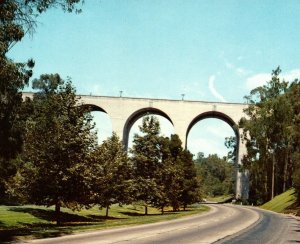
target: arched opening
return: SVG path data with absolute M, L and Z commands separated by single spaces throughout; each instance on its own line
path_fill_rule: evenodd
M 237 126 L 233 120 L 230 117 L 223 113 L 214 111 L 209 111 L 211 112 L 206 112 L 199 115 L 191 122 L 188 128 L 186 135 L 187 148 L 197 157 L 197 153 L 202 152 L 207 155 L 210 154 L 218 154 L 219 157 L 227 156 L 228 150 L 224 144 L 226 137 L 235 137 L 236 139 L 237 150 L 236 151 L 236 159 L 238 158 L 239 144 L 239 131 Z
M 93 123 L 95 123 L 95 127 L 94 130 L 97 134 L 98 145 L 99 144 L 100 144 L 105 140 L 112 135 L 112 123 L 110 118 L 106 111 L 100 107 L 95 105 L 94 105 L 87 104 L 83 106 L 89 107 L 88 108 L 90 112 L 93 117 Z
M 225 114 L 220 112 L 212 111 L 210 112 L 202 113 L 192 120 L 188 128 L 186 136 L 187 143 L 187 147 L 194 155 L 196 163 L 202 173 L 200 176 L 202 180 L 203 188 L 203 193 L 206 197 L 227 196 L 233 197 L 234 193 L 237 197 L 238 191 L 238 167 L 239 141 L 239 131 L 237 126 L 231 118 Z M 236 141 L 236 148 L 234 156 L 227 159 L 228 152 L 234 149 L 228 149 L 225 145 L 225 137 L 233 137 Z M 203 153 L 198 155 L 199 152 Z
M 144 108 L 137 111 L 130 116 L 127 120 L 124 127 L 123 134 L 123 140 L 126 150 L 130 147 L 131 147 L 134 134 L 139 132 L 139 126 L 142 122 L 142 118 L 147 115 L 153 115 L 157 116 L 160 122 L 161 132 L 162 136 L 170 136 L 170 134 L 174 134 L 174 130 L 173 123 L 169 116 L 161 110 L 153 108 Z

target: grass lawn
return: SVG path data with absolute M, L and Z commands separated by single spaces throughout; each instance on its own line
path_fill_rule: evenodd
M 185 211 L 175 212 L 167 211 L 162 216 L 159 210 L 152 208 L 148 208 L 148 215 L 144 216 L 144 207 L 129 205 L 121 207 L 117 205 L 112 206 L 109 213 L 109 217 L 105 219 L 105 209 L 100 210 L 96 207 L 78 212 L 74 212 L 68 209 L 63 208 L 61 216 L 63 223 L 61 226 L 57 227 L 53 221 L 54 211 L 53 207 L 48 208 L 31 205 L 27 205 L 23 206 L 0 206 L 0 243 L 18 240 L 52 237 L 84 231 L 88 231 L 123 226 L 142 224 L 168 220 L 199 213 L 210 210 L 208 207 L 200 205 L 193 205 Z
M 296 200 L 295 189 L 292 188 L 287 191 L 273 198 L 273 199 L 259 207 L 269 210 L 280 213 L 293 212 L 293 208 L 296 212 L 297 208 L 294 207 L 296 203 Z

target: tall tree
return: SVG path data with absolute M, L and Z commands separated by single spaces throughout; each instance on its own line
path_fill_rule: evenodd
M 161 137 L 162 164 L 156 174 L 157 176 L 156 181 L 159 188 L 153 202 L 153 206 L 160 208 L 163 214 L 164 207 L 172 205 L 173 211 L 178 211 L 181 206 L 184 206 L 184 211 L 188 204 L 192 204 L 199 201 L 201 197 L 199 181 L 197 179 L 196 171 L 193 159 L 193 155 L 182 147 L 182 143 L 178 135 L 173 134 L 170 139 Z
M 182 162 L 183 176 L 183 184 L 182 193 L 180 199 L 180 201 L 184 208 L 184 210 L 186 209 L 187 205 L 199 202 L 201 199 L 201 187 L 200 182 L 197 177 L 197 173 L 195 165 L 193 160 L 193 156 L 188 150 L 184 150 L 180 156 L 180 161 Z
M 291 163 L 286 164 L 284 168 L 285 172 L 293 172 L 287 175 L 285 179 L 287 182 L 287 186 L 292 184 L 295 188 L 297 193 L 297 199 L 300 204 L 300 84 L 299 80 L 295 80 L 295 81 L 291 83 L 289 90 L 286 95 L 289 101 L 292 108 L 293 118 L 290 125 L 287 129 L 288 129 L 289 139 L 289 148 Z
M 15 21 L 17 13 L 17 6 L 10 1 L 5 1 L 0 4 L 0 197 L 0 201 L 5 199 L 5 183 L 16 171 L 17 166 L 14 162 L 17 154 L 22 150 L 22 146 L 23 128 L 20 114 L 22 101 L 22 96 L 21 91 L 28 83 L 32 73 L 32 69 L 34 65 L 33 61 L 29 61 L 28 63 L 15 63 L 6 57 L 6 54 L 11 44 L 20 40 L 23 36 L 22 26 L 18 25 Z
M 92 180 L 93 190 L 93 203 L 97 203 L 102 207 L 106 207 L 106 217 L 108 217 L 108 213 L 110 205 L 118 203 L 119 204 L 128 204 L 132 202 L 133 183 L 132 180 L 132 166 L 127 157 L 127 153 L 124 149 L 123 145 L 116 133 L 112 133 L 114 134 L 106 140 L 95 150 L 94 157 L 95 163 Z
M 26 129 L 23 158 L 25 163 L 20 172 L 22 176 L 22 188 L 27 196 L 29 202 L 39 205 L 44 205 L 48 206 L 55 205 L 56 211 L 56 218 L 57 224 L 60 224 L 60 208 L 63 206 L 73 209 L 79 209 L 88 204 L 89 195 L 91 190 L 88 179 L 91 177 L 91 170 L 92 164 L 90 156 L 96 145 L 96 136 L 92 132 L 93 126 L 91 123 L 92 118 L 83 106 L 79 106 L 79 101 L 75 94 L 75 90 L 70 81 L 65 82 L 57 75 L 43 75 L 38 79 L 33 82 L 34 86 L 39 92 L 34 95 L 33 102 L 33 111 L 26 123 Z
M 153 116 L 145 116 L 143 119 L 142 124 L 139 128 L 142 134 L 142 135 L 135 134 L 134 137 L 133 146 L 131 152 L 131 159 L 133 163 L 134 171 L 134 177 L 136 182 L 137 190 L 137 200 L 142 201 L 145 207 L 145 214 L 147 214 L 148 207 L 159 190 L 159 187 L 156 182 L 157 172 L 159 168 L 161 168 L 162 163 L 161 152 L 161 140 L 159 135 L 160 131 L 160 127 L 159 122 L 157 118 Z
M 36 16 L 52 7 L 60 7 L 69 12 L 75 10 L 79 11 L 77 7 L 81 0 L 28 0 L 24 1 L 16 0 L 2 0 L 0 4 L 0 129 L 0 201 L 6 198 L 5 191 L 5 185 L 7 181 L 16 171 L 17 166 L 15 158 L 22 149 L 22 144 L 23 130 L 21 110 L 22 99 L 21 90 L 27 85 L 32 74 L 32 69 L 35 63 L 31 60 L 25 63 L 21 63 L 15 62 L 7 57 L 8 51 L 18 42 L 23 38 L 26 33 L 33 33 L 36 25 Z
M 180 206 L 180 197 L 183 190 L 183 173 L 182 164 L 179 158 L 182 152 L 182 147 L 181 142 L 178 135 L 171 135 L 171 139 L 167 137 L 161 137 L 161 144 L 162 162 L 161 166 L 157 172 L 156 182 L 159 187 L 152 204 L 155 207 L 160 208 L 163 215 L 165 206 L 172 206 L 174 211 L 178 210 Z
M 244 159 L 244 166 L 250 171 L 250 196 L 258 201 L 263 202 L 272 198 L 277 194 L 280 193 L 289 186 L 288 181 L 288 173 L 287 169 L 289 164 L 290 158 L 288 132 L 287 128 L 293 116 L 290 104 L 284 95 L 288 89 L 288 83 L 279 79 L 279 75 L 281 71 L 279 67 L 272 72 L 272 79 L 265 85 L 252 90 L 250 94 L 247 98 L 250 104 L 244 111 L 248 118 L 243 118 L 240 122 L 240 127 L 244 129 L 243 137 L 246 142 L 248 153 Z

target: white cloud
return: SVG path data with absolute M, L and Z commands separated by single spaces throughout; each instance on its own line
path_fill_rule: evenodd
M 246 79 L 246 88 L 249 90 L 251 90 L 259 86 L 261 86 L 265 84 L 265 83 L 271 79 L 271 75 L 268 73 L 262 73 L 258 74 L 251 76 Z
M 221 140 L 221 141 L 225 139 L 225 137 L 228 137 L 234 134 L 233 130 L 228 124 L 224 122 L 225 123 L 218 123 L 216 127 L 213 123 L 213 125 L 206 128 L 207 132 L 211 134 L 216 140 Z
M 246 80 L 246 88 L 249 90 L 251 90 L 259 86 L 265 85 L 267 82 L 271 80 L 271 74 L 269 73 L 260 73 L 249 77 Z M 300 78 L 300 69 L 295 69 L 281 74 L 280 77 L 281 78 L 286 80 L 287 81 L 292 81 L 297 78 Z
M 216 140 L 207 138 L 191 138 L 188 142 L 188 150 L 196 157 L 199 152 L 203 152 L 207 157 L 210 154 L 217 154 L 220 156 L 218 157 L 226 156 L 228 153 L 228 149 L 224 146 L 219 143 Z
M 214 84 L 215 76 L 213 75 L 209 77 L 209 89 L 213 96 L 218 99 L 222 101 L 222 102 L 226 102 L 225 98 L 215 89 Z
M 239 76 L 244 76 L 250 74 L 248 73 L 252 73 L 250 71 L 242 67 L 239 67 L 233 63 L 229 62 L 226 58 L 222 57 L 221 57 L 225 63 L 225 67 L 230 70 L 232 71 Z M 244 58 L 241 56 L 240 56 L 236 59 L 239 61 L 240 61 Z
M 281 77 L 287 81 L 292 81 L 297 78 L 300 78 L 300 69 L 295 69 L 288 72 L 289 73 L 284 73 L 281 75 L 279 76 Z

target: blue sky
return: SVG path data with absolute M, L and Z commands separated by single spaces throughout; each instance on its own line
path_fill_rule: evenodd
M 53 9 L 39 17 L 36 32 L 32 37 L 27 36 L 11 50 L 10 55 L 15 60 L 24 61 L 31 57 L 37 62 L 34 71 L 35 78 L 44 73 L 59 73 L 63 77 L 71 77 L 79 94 L 107 95 L 118 96 L 121 89 L 124 96 L 177 99 L 181 99 L 181 94 L 185 93 L 185 99 L 190 100 L 244 102 L 243 98 L 253 88 L 264 83 L 270 76 L 271 71 L 280 65 L 283 71 L 282 76 L 289 80 L 300 76 L 300 47 L 299 43 L 300 33 L 300 0 L 245 1 L 233 0 L 200 0 L 196 1 L 188 0 L 86 0 L 81 14 L 67 14 L 57 9 Z M 203 129 L 195 129 L 195 137 L 188 145 L 195 145 L 194 153 L 198 150 L 210 153 L 208 149 L 202 150 L 212 136 L 204 136 L 215 123 L 215 132 L 222 126 L 222 137 L 225 131 L 234 134 L 222 121 L 207 121 L 201 125 L 196 124 Z M 211 145 L 211 150 L 217 151 L 221 155 L 226 153 L 221 147 L 224 142 L 224 137 L 219 146 Z

